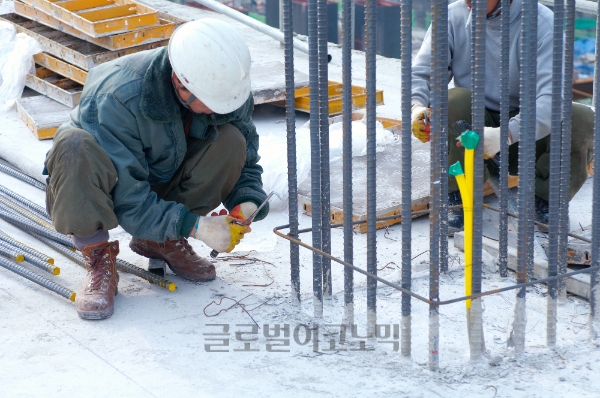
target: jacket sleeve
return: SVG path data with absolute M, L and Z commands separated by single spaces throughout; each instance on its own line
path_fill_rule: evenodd
M 176 240 L 180 235 L 180 231 L 185 228 L 184 224 L 195 222 L 195 218 L 184 205 L 162 200 L 151 189 L 148 181 L 149 171 L 135 117 L 113 94 L 104 94 L 86 98 L 80 106 L 80 123 L 83 129 L 93 134 L 98 142 L 107 152 L 117 170 L 118 180 L 112 195 L 114 210 L 121 226 L 135 237 L 161 242 L 167 238 Z
M 246 139 L 246 161 L 240 176 L 233 189 L 224 202 L 225 207 L 230 210 L 237 205 L 244 202 L 253 202 L 258 206 L 265 200 L 267 195 L 263 189 L 262 179 L 261 176 L 263 171 L 262 167 L 258 164 L 260 157 L 258 154 L 259 144 L 259 137 L 252 119 L 254 104 L 252 94 L 249 99 L 238 111 L 239 116 L 230 122 L 243 133 Z M 255 219 L 257 221 L 265 218 L 269 210 L 269 206 L 267 203 L 261 210 Z
M 537 49 L 536 105 L 536 129 L 535 131 L 536 141 L 549 135 L 551 130 L 552 92 L 552 75 L 553 53 L 553 34 L 551 29 L 550 32 L 545 31 L 541 38 L 538 38 Z M 520 141 L 520 129 L 521 115 L 520 113 L 509 121 L 509 130 L 511 134 L 513 143 Z

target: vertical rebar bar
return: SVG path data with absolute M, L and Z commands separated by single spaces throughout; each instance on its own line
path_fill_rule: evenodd
M 564 0 L 554 0 L 553 48 L 552 83 L 552 108 L 550 146 L 550 157 L 555 160 L 550 163 L 550 192 L 560 192 L 560 178 L 562 117 L 563 46 Z M 558 235 L 560 211 L 560 195 L 549 195 L 549 227 L 548 250 L 548 277 L 556 276 L 558 272 Z M 557 281 L 549 281 L 548 285 L 547 312 L 547 345 L 551 347 L 556 345 L 557 307 Z
M 499 256 L 498 260 L 499 272 L 501 277 L 507 277 L 508 273 L 508 198 L 509 194 L 508 179 L 508 164 L 509 160 L 508 153 L 508 135 L 510 92 L 510 75 L 509 71 L 510 59 L 510 9 L 512 0 L 502 0 L 501 6 L 503 11 L 500 16 L 501 20 L 501 46 L 500 69 L 500 117 L 501 139 L 499 186 L 499 207 L 500 211 L 499 216 Z
M 480 140 L 475 152 L 473 192 L 472 277 L 472 293 L 481 293 L 481 285 L 482 269 L 481 265 L 482 249 L 482 232 L 483 216 L 482 212 L 483 196 L 483 170 L 484 166 L 483 157 L 485 117 L 485 65 L 486 43 L 486 0 L 475 0 L 472 4 L 471 40 L 472 94 L 472 129 L 479 134 Z M 471 360 L 477 360 L 481 359 L 483 348 L 482 311 L 481 298 L 472 300 L 471 307 L 468 311 L 468 320 Z
M 367 271 L 377 275 L 376 218 L 376 97 L 376 55 L 377 5 L 376 0 L 366 0 L 366 80 L 367 102 L 366 114 L 367 136 L 367 251 Z M 377 283 L 375 279 L 369 278 L 367 282 L 367 323 L 369 336 L 373 336 L 376 323 L 376 303 Z
M 401 86 L 402 126 L 402 207 L 401 211 L 402 229 L 402 288 L 411 289 L 411 260 L 412 220 L 411 216 L 412 206 L 412 160 L 411 99 L 412 83 L 411 78 L 412 70 L 411 66 L 412 56 L 412 0 L 404 0 L 401 4 Z M 403 292 L 402 297 L 401 342 L 401 356 L 411 356 L 411 296 Z
M 284 41 L 284 50 L 286 93 L 286 118 L 287 140 L 288 182 L 288 193 L 289 215 L 290 236 L 298 239 L 298 195 L 297 168 L 295 118 L 295 102 L 293 30 L 292 0 L 282 0 L 283 25 Z M 292 302 L 296 305 L 300 305 L 300 276 L 299 253 L 299 245 L 290 241 L 290 260 L 291 288 Z
M 318 40 L 318 82 L 319 90 L 318 94 L 319 104 L 319 123 L 320 145 L 321 173 L 321 205 L 322 227 L 322 250 L 327 253 L 331 254 L 330 187 L 329 149 L 328 90 L 328 61 L 327 57 L 328 45 L 327 36 L 328 32 L 327 27 L 327 0 L 317 0 Z M 323 297 L 331 300 L 332 290 L 331 260 L 326 257 L 322 257 L 323 281 Z
M 439 254 L 440 272 L 448 272 L 448 164 L 448 67 L 449 62 L 448 43 L 448 0 L 445 0 L 440 3 L 439 11 L 440 15 L 439 22 L 439 32 L 443 33 L 437 38 L 439 42 L 440 78 L 440 112 L 439 151 L 438 151 L 440 162 L 440 213 L 439 217 L 440 227 L 440 243 Z
M 352 64 L 353 32 L 353 1 L 343 1 L 343 12 L 342 19 L 343 23 L 344 39 L 342 51 L 343 130 L 343 177 L 344 247 L 344 260 L 352 265 L 354 260 L 353 239 L 353 229 L 352 220 L 353 208 L 352 135 Z M 353 284 L 354 276 L 352 268 L 344 267 L 344 288 L 345 322 L 350 325 L 354 323 L 354 307 L 353 303 L 354 293 Z
M 593 207 L 592 230 L 592 262 L 591 266 L 596 266 L 600 265 L 600 171 L 593 174 Z M 590 275 L 590 311 L 589 320 L 590 338 L 595 339 L 600 338 L 600 317 L 598 313 L 600 306 L 600 272 L 594 270 Z M 600 109 L 600 96 L 598 95 L 600 88 L 600 65 L 596 56 L 594 71 L 594 91 L 596 94 L 594 97 L 595 116 L 594 131 L 594 154 L 600 154 L 600 113 L 596 110 Z M 596 38 L 600 37 L 600 3 L 599 1 L 596 22 Z M 600 45 L 597 39 L 595 53 L 600 55 Z
M 533 260 L 533 222 L 530 218 L 529 205 L 533 198 L 529 198 L 529 184 L 533 184 L 533 160 L 535 140 L 535 112 L 531 107 L 530 97 L 532 83 L 535 90 L 535 82 L 531 81 L 531 71 L 537 66 L 532 62 L 531 45 L 531 40 L 538 40 L 532 29 L 532 22 L 533 14 L 537 14 L 537 1 L 531 0 L 524 0 L 522 4 L 522 17 L 521 22 L 522 36 L 520 48 L 521 67 L 520 74 L 520 112 L 521 116 L 519 154 L 519 191 L 518 195 L 519 215 L 517 237 L 517 254 L 518 258 L 517 271 L 517 283 L 523 283 L 527 281 L 527 272 L 528 264 Z M 515 316 L 513 327 L 513 341 L 516 353 L 520 354 L 524 351 L 526 318 L 526 288 L 519 288 L 516 293 Z
M 431 300 L 439 300 L 439 263 L 440 229 L 439 217 L 440 203 L 440 161 L 439 157 L 440 143 L 440 132 L 441 128 L 440 119 L 441 108 L 440 103 L 441 67 L 447 68 L 447 65 L 442 65 L 439 58 L 440 46 L 440 35 L 448 33 L 440 30 L 441 2 L 437 0 L 431 4 L 433 17 L 431 29 L 432 35 L 431 64 L 431 85 L 432 89 L 431 96 L 431 130 L 430 153 L 431 160 L 430 173 L 430 255 L 429 294 Z M 431 304 L 429 308 L 429 369 L 436 372 L 439 368 L 439 307 Z
M 571 143 L 571 134 L 572 90 L 572 85 L 573 67 L 575 0 L 571 1 L 567 1 L 565 5 L 565 25 L 564 50 L 563 84 L 562 131 L 561 154 L 560 209 L 558 257 L 558 273 L 562 274 L 567 272 L 567 247 L 569 227 L 569 207 Z M 561 279 L 558 284 L 559 288 L 559 300 L 566 300 L 566 283 L 565 279 Z
M 317 24 L 317 0 L 308 0 L 308 32 L 309 54 L 309 77 L 310 99 L 310 126 L 311 148 L 311 189 L 312 223 L 312 242 L 314 247 L 320 250 L 322 249 L 322 222 L 321 199 L 321 160 L 319 112 L 319 76 Z M 323 313 L 323 297 L 322 256 L 313 252 L 313 295 L 314 313 L 316 317 L 321 317 Z

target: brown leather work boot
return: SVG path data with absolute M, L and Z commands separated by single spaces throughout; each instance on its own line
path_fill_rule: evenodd
M 214 280 L 216 276 L 215 266 L 206 259 L 197 255 L 184 237 L 179 238 L 181 239 L 175 240 L 167 239 L 165 242 L 161 243 L 135 238 L 132 239 L 129 245 L 134 252 L 145 257 L 161 259 L 166 262 L 174 273 L 183 278 L 197 282 L 205 282 Z
M 75 303 L 77 312 L 80 318 L 91 320 L 106 319 L 112 315 L 114 311 L 114 298 L 117 293 L 117 285 L 119 280 L 119 276 L 116 269 L 116 257 L 119 252 L 119 245 L 117 240 L 113 242 L 104 242 L 84 247 L 82 252 L 88 272 L 84 281 L 76 295 Z

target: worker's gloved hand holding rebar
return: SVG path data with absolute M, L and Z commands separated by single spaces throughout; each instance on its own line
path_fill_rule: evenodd
M 501 148 L 500 139 L 500 127 L 484 127 L 484 159 L 494 158 Z M 509 131 L 509 136 L 508 145 L 511 145 L 510 133 Z
M 219 252 L 231 252 L 236 245 L 240 243 L 246 233 L 251 231 L 250 227 L 235 223 L 235 218 L 229 215 L 219 215 L 210 217 L 202 216 L 199 217 L 195 227 L 192 231 L 191 236 L 202 241 L 211 248 Z
M 245 202 L 240 204 L 239 204 L 232 209 L 229 215 L 234 218 L 235 218 L 243 222 L 247 220 L 247 218 L 253 214 L 258 208 L 256 204 L 252 202 Z M 247 225 L 250 225 L 251 221 L 250 223 Z
M 413 135 L 423 143 L 430 141 L 430 133 L 429 110 L 425 107 L 419 104 L 413 104 L 411 110 L 411 123 Z

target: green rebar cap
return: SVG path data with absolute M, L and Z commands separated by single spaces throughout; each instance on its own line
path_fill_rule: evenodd
M 474 149 L 477 147 L 479 140 L 479 135 L 475 132 L 471 130 L 470 130 L 463 132 L 457 140 L 460 140 L 462 146 L 467 149 Z
M 457 163 L 452 164 L 449 168 L 448 174 L 452 175 L 453 176 L 464 175 L 464 172 L 461 165 L 459 161 L 455 162 Z

